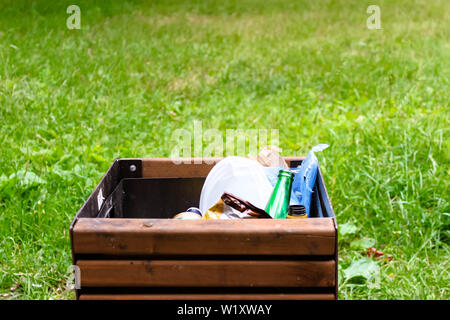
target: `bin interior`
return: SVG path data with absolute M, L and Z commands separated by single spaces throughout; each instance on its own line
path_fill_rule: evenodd
M 198 207 L 201 192 L 205 179 L 202 177 L 195 177 L 191 178 L 125 178 L 121 180 L 115 189 L 105 202 L 99 213 L 99 217 L 120 218 L 171 218 L 177 214 L 185 211 L 190 207 Z M 316 185 L 312 202 L 311 213 L 311 217 L 328 217 L 320 204 L 321 197 L 317 198 L 318 192 L 318 188 Z

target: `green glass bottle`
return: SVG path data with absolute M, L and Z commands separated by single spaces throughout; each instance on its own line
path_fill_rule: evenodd
M 277 219 L 285 219 L 287 215 L 289 206 L 292 185 L 294 174 L 287 170 L 280 170 L 278 175 L 278 179 L 271 196 L 268 202 L 265 210 L 272 218 Z

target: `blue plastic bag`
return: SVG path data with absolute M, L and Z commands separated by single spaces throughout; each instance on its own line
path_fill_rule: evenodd
M 295 174 L 292 186 L 291 199 L 290 205 L 299 204 L 304 206 L 308 217 L 310 217 L 310 212 L 312 195 L 316 179 L 318 168 L 318 162 L 317 158 L 314 153 L 321 151 L 327 148 L 329 146 L 326 144 L 319 144 L 310 151 L 305 159 L 299 167 L 290 171 L 295 172 Z

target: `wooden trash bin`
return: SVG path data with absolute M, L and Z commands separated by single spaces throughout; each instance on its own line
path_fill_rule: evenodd
M 172 220 L 174 215 L 192 206 L 198 207 L 201 190 L 206 176 L 219 158 L 213 158 L 199 164 L 174 164 L 171 159 L 116 159 L 96 188 L 76 215 L 70 227 L 73 262 L 79 269 L 80 288 L 75 291 L 77 299 L 249 299 L 337 299 L 337 224 L 319 168 L 311 210 L 313 217 L 305 219 L 188 220 Z M 291 168 L 298 166 L 304 158 L 285 157 Z

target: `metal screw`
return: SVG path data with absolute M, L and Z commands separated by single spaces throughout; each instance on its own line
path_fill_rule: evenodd
M 131 172 L 135 172 L 137 168 L 136 167 L 133 163 L 132 166 L 131 164 L 129 168 Z

